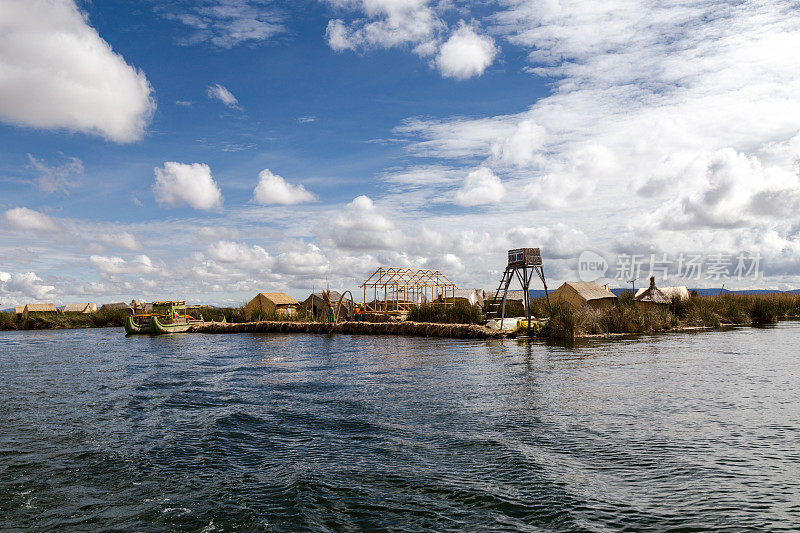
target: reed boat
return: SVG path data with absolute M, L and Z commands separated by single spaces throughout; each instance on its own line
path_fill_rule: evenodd
M 185 332 L 193 325 L 206 323 L 200 312 L 200 306 L 187 306 L 185 301 L 161 301 L 152 303 L 152 310 L 148 312 L 136 313 L 126 318 L 125 329 L 127 335 L 140 334 L 150 334 L 154 335 Z M 220 323 L 226 323 L 224 316 Z

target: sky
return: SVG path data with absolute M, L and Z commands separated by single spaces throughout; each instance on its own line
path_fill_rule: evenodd
M 541 247 L 549 287 L 580 278 L 621 287 L 655 273 L 660 284 L 702 287 L 794 289 L 800 286 L 800 25 L 800 1 L 495 0 L 216 0 L 176 1 L 0 0 L 0 307 L 37 301 L 62 303 L 170 299 L 239 306 L 259 292 L 282 291 L 301 299 L 322 288 L 354 291 L 379 265 L 439 269 L 461 288 L 495 288 L 512 247 Z

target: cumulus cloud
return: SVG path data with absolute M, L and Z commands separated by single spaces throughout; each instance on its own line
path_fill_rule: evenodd
M 51 166 L 29 154 L 27 154 L 31 166 L 39 172 L 38 186 L 39 190 L 47 193 L 60 192 L 67 192 L 78 185 L 78 181 L 77 176 L 82 175 L 84 170 L 82 161 L 76 157 L 69 157 L 66 162 L 60 165 Z
M 153 190 L 158 203 L 175 207 L 187 204 L 196 209 L 205 210 L 211 210 L 221 208 L 223 200 L 221 192 L 211 173 L 209 165 L 199 163 L 187 164 L 175 162 L 165 162 L 163 168 L 155 168 L 155 182 Z
M 463 206 L 473 206 L 485 204 L 497 203 L 501 201 L 505 193 L 505 189 L 500 179 L 488 168 L 481 167 L 469 173 L 465 179 L 462 188 L 456 192 L 455 199 L 456 203 Z
M 491 37 L 486 35 L 479 35 L 472 26 L 466 24 L 462 21 L 459 26 L 441 46 L 435 60 L 435 64 L 443 76 L 462 80 L 481 75 L 493 62 L 498 52 L 498 48 Z
M 4 221 L 11 228 L 23 230 L 30 230 L 44 232 L 53 232 L 61 230 L 60 224 L 54 219 L 42 213 L 23 207 L 8 209 L 3 215 Z
M 0 288 L 2 292 L 11 293 L 13 298 L 15 294 L 37 300 L 42 300 L 52 296 L 51 293 L 55 290 L 55 286 L 46 284 L 38 275 L 33 272 L 20 273 L 13 275 L 4 272 L 0 272 Z
M 157 267 L 147 255 L 142 254 L 137 256 L 130 260 L 126 260 L 117 256 L 111 256 L 91 255 L 89 258 L 89 264 L 103 274 L 110 275 L 151 273 L 156 271 Z
M 219 84 L 215 84 L 207 87 L 207 96 L 213 100 L 218 100 L 231 109 L 242 110 L 236 97 L 225 87 Z
M 165 12 L 165 18 L 178 21 L 192 29 L 192 33 L 187 37 L 178 38 L 178 43 L 184 45 L 206 43 L 223 48 L 230 48 L 243 43 L 255 43 L 268 40 L 284 32 L 283 14 L 276 9 L 267 6 L 263 0 L 208 0 L 186 11 Z
M 305 189 L 303 185 L 294 185 L 288 182 L 281 176 L 273 173 L 268 169 L 264 169 L 259 174 L 259 181 L 254 190 L 254 202 L 264 205 L 273 204 L 290 205 L 313 201 L 316 199 L 315 195 Z
M 11 124 L 36 128 L 76 131 L 100 136 L 115 142 L 125 143 L 141 139 L 155 109 L 151 86 L 142 72 L 131 66 L 101 38 L 72 0 L 6 0 L 3 4 L 3 14 L 0 18 L 0 70 L 4 73 L 0 78 L 0 120 Z

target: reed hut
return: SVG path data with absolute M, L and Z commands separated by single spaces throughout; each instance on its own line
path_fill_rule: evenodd
M 24 313 L 25 306 L 24 305 L 22 306 L 15 306 L 14 308 L 14 312 L 16 315 L 20 315 Z
M 115 303 L 109 303 L 103 304 L 100 308 L 101 311 L 118 310 L 122 309 L 123 310 L 127 310 L 133 313 L 133 310 L 130 305 L 124 302 L 117 302 Z
M 301 308 L 311 315 L 316 319 L 324 319 L 329 309 L 322 292 L 313 293 L 301 303 Z M 351 316 L 354 307 L 353 301 L 347 298 L 342 298 L 342 294 L 336 291 L 329 291 L 330 303 L 334 311 L 341 299 L 342 306 L 339 312 L 340 317 L 341 315 Z
M 285 317 L 291 317 L 296 316 L 300 306 L 299 302 L 287 294 L 280 292 L 272 292 L 270 293 L 260 293 L 253 298 L 245 307 L 245 316 L 248 321 L 252 318 L 253 314 L 258 310 L 261 314 L 270 315 L 275 315 Z
M 57 309 L 54 303 L 44 303 L 42 304 L 26 304 L 23 311 L 23 317 L 27 317 L 31 313 L 57 313 Z
M 687 286 L 673 286 L 671 287 L 659 287 L 658 290 L 671 301 L 678 300 L 688 300 L 690 296 Z M 635 297 L 638 297 L 649 289 L 643 287 L 637 290 Z
M 565 282 L 560 287 L 550 294 L 550 300 L 552 304 L 563 303 L 569 306 L 574 310 L 578 310 L 584 307 L 588 307 L 594 309 L 603 309 L 613 305 L 617 298 L 607 287 L 601 286 L 594 282 Z
M 97 305 L 93 303 L 80 303 L 76 304 L 66 304 L 62 310 L 62 312 L 67 313 L 90 314 L 97 311 Z
M 484 308 L 485 293 L 483 289 L 454 289 L 454 294 L 452 297 L 448 295 L 446 298 L 440 294 L 435 301 L 437 303 L 452 303 L 472 306 L 482 309 Z
M 642 292 L 634 299 L 636 307 L 644 310 L 664 308 L 671 302 L 671 299 L 665 295 L 662 291 L 657 288 L 655 284 L 655 276 L 650 276 L 650 286 L 643 292 Z

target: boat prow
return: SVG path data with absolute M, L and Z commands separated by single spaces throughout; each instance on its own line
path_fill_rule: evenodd
M 150 334 L 150 327 L 149 323 L 144 325 L 138 325 L 135 321 L 133 316 L 130 315 L 126 317 L 124 328 L 127 335 L 142 334 Z
M 191 323 L 185 322 L 174 324 L 163 324 L 155 314 L 151 318 L 151 332 L 154 334 L 165 334 L 186 332 L 190 327 L 196 323 L 200 323 L 200 321 L 196 321 Z

